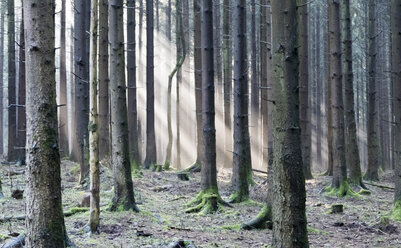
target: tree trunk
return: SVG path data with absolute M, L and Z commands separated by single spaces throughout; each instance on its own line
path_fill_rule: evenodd
M 236 203 L 246 201 L 249 197 L 248 179 L 252 177 L 251 151 L 250 146 L 248 110 L 248 76 L 247 72 L 248 68 L 247 60 L 246 19 L 246 0 L 235 0 L 235 19 L 234 24 L 235 28 L 234 51 L 234 130 L 233 139 L 234 143 L 233 164 L 232 186 L 234 191 L 229 200 Z
M 308 60 L 308 17 L 307 6 L 306 4 L 307 0 L 298 0 L 297 3 L 300 6 L 297 11 L 298 24 L 298 35 L 299 57 L 299 86 L 300 114 L 301 134 L 302 138 L 301 139 L 303 164 L 304 168 L 305 179 L 311 179 L 313 178 L 311 170 L 311 129 L 310 125 L 308 111 L 309 113 L 309 83 Z
M 25 157 L 26 135 L 26 85 L 25 60 L 25 51 L 24 28 L 24 18 L 22 17 L 20 29 L 19 59 L 18 92 L 18 97 L 17 120 L 18 120 L 17 127 L 17 133 L 16 148 L 17 160 L 21 162 L 21 164 L 25 164 Z M 22 10 L 22 16 L 23 14 L 23 8 Z
M 8 0 L 7 3 L 8 39 L 8 106 L 9 104 L 8 111 L 8 161 L 15 161 L 17 158 L 17 154 L 15 148 L 17 143 L 16 136 L 17 131 L 16 114 L 17 110 L 16 99 L 16 77 L 15 44 L 15 19 L 14 12 L 15 14 L 14 5 L 14 0 Z
M 217 80 L 217 84 L 219 85 L 218 91 L 222 85 L 222 60 L 221 49 L 222 51 L 221 42 L 222 44 L 221 37 L 221 16 L 220 12 L 221 6 L 220 0 L 214 0 L 214 11 L 213 9 L 214 19 L 214 54 L 215 72 L 215 76 Z M 218 96 L 220 97 L 220 90 Z
M 400 68 L 401 60 L 401 0 L 391 0 L 391 27 L 392 31 L 391 34 L 392 49 L 391 53 L 392 57 L 392 82 L 393 86 L 391 91 L 392 95 L 392 101 L 394 121 L 393 130 L 393 145 L 394 155 L 393 159 L 395 167 L 395 188 L 394 203 L 393 212 L 398 212 L 401 207 L 401 149 L 400 151 L 401 145 L 401 66 Z
M 155 1 L 156 9 L 156 31 L 159 32 L 159 0 L 157 0 Z
M 200 162 L 202 161 L 201 157 L 202 153 L 203 137 L 202 139 L 203 134 L 202 127 L 202 64 L 201 33 L 201 0 L 194 0 L 193 4 L 194 14 L 194 66 L 195 70 L 194 74 L 195 86 L 195 94 L 196 116 L 196 121 L 197 143 L 196 147 L 197 151 L 195 165 L 201 166 Z
M 320 46 L 321 48 L 320 40 L 321 42 L 321 27 L 320 23 L 321 19 L 320 11 L 320 7 L 318 4 L 316 11 L 317 12 L 316 19 L 317 26 L 316 27 L 316 62 L 317 60 L 316 67 L 316 93 L 317 91 L 316 100 L 316 117 L 315 115 L 316 123 L 316 161 L 318 165 L 322 164 L 322 110 L 321 106 L 322 100 L 324 93 L 322 92 L 322 88 L 323 81 L 321 75 L 322 75 L 321 71 L 322 67 L 320 63 L 321 51 Z M 308 113 L 308 116 L 311 116 L 311 113 Z M 310 109 L 309 107 L 309 112 L 311 112 Z M 312 167 L 312 162 L 310 166 Z M 311 137 L 310 140 L 311 143 Z
M 167 20 L 166 23 L 166 35 L 168 40 L 171 41 L 171 22 L 172 24 L 171 15 L 172 8 L 171 5 L 171 0 L 168 0 L 166 11 Z
M 223 5 L 223 49 L 223 80 L 224 94 L 223 98 L 224 106 L 225 142 L 224 151 L 226 159 L 229 158 L 231 153 L 233 149 L 232 138 L 232 130 L 231 107 L 232 83 L 232 38 L 231 34 L 232 32 L 231 28 L 232 14 L 231 1 L 227 0 L 224 0 Z M 226 161 L 225 163 L 230 164 L 230 161 Z
M 342 36 L 343 49 L 343 69 L 345 89 L 345 117 L 346 145 L 345 149 L 346 155 L 346 163 L 349 167 L 349 180 L 351 184 L 363 186 L 361 169 L 358 145 L 357 132 L 355 120 L 354 91 L 354 78 L 352 60 L 352 42 L 351 25 L 350 4 L 350 0 L 342 0 L 341 4 L 342 26 L 342 31 L 343 37 Z
M 26 76 L 31 80 L 27 80 L 27 92 L 29 92 L 27 99 L 27 164 L 26 173 L 27 177 L 26 200 L 26 247 L 65 247 L 66 232 L 62 207 L 61 188 L 60 161 L 58 142 L 58 124 L 56 95 L 55 60 L 55 22 L 54 18 L 55 2 L 51 0 L 46 1 L 40 0 L 24 0 L 26 41 L 27 46 L 26 55 Z
M 109 72 L 108 68 L 109 64 L 108 36 L 108 0 L 99 0 L 99 49 L 98 54 L 99 58 L 98 65 L 99 71 L 98 69 L 99 99 L 99 143 L 99 159 L 103 159 L 104 157 L 110 154 L 110 115 L 109 111 L 110 107 L 109 94 Z
M 266 5 L 270 5 L 270 0 L 261 0 L 260 5 L 261 5 L 260 16 L 260 48 L 261 58 L 260 69 L 261 77 L 260 75 L 261 95 L 261 132 L 262 136 L 261 140 L 262 148 L 262 166 L 264 167 L 268 165 L 268 103 L 269 105 L 268 96 L 268 92 L 272 90 L 268 88 L 268 82 L 271 81 L 271 52 L 270 54 L 271 39 L 270 8 Z
M 329 63 L 330 75 L 331 101 L 331 112 L 333 136 L 332 138 L 333 156 L 333 176 L 331 188 L 335 190 L 338 196 L 346 196 L 349 192 L 349 187 L 347 179 L 347 175 L 345 155 L 344 116 L 343 91 L 341 51 L 341 39 L 340 16 L 340 4 L 339 0 L 328 0 L 329 24 L 329 48 L 330 46 L 329 54 L 330 58 Z
M 99 138 L 98 127 L 99 123 L 98 112 L 98 60 L 98 18 L 99 0 L 91 0 L 91 16 L 90 39 L 90 102 L 89 129 L 89 148 L 90 178 L 90 215 L 88 224 L 91 233 L 95 233 L 98 231 L 100 210 L 99 206 L 100 200 L 100 183 L 99 160 Z
M 114 179 L 114 195 L 110 210 L 115 211 L 128 210 L 139 211 L 135 203 L 132 179 L 131 176 L 131 169 L 129 151 L 128 128 L 127 106 L 126 99 L 125 67 L 124 44 L 123 1 L 123 0 L 109 0 L 109 28 L 110 56 L 111 111 L 112 148 L 113 173 Z
M 305 204 L 306 198 L 304 173 L 302 163 L 301 136 L 299 115 L 298 72 L 297 35 L 297 26 L 296 1 L 290 0 L 272 0 L 273 26 L 273 80 L 273 93 L 274 105 L 273 112 L 274 134 L 273 190 L 274 197 L 273 204 L 273 247 L 308 247 L 307 224 L 305 212 Z
M 3 90 L 0 90 L 0 155 L 4 155 L 4 138 L 3 134 L 4 130 L 4 97 Z M 4 35 L 1 35 L 0 36 L 0 85 L 0 89 L 3 89 L 4 85 Z M 6 3 L 2 2 L 1 4 L 0 21 L 0 34 L 4 34 L 5 26 L 5 21 Z
M 379 127 L 379 121 L 377 109 L 377 96 L 376 79 L 377 75 L 376 68 L 376 57 L 377 53 L 376 48 L 376 39 L 377 34 L 376 21 L 376 4 L 375 0 L 369 0 L 369 21 L 368 36 L 369 40 L 368 45 L 368 91 L 368 137 L 368 168 L 365 177 L 367 180 L 378 181 L 379 179 L 378 172 L 380 164 L 379 165 L 380 150 L 378 129 Z
M 66 56 L 66 0 L 61 0 L 61 17 L 60 40 L 60 72 L 59 77 L 60 75 L 59 82 L 59 106 L 60 104 L 59 111 L 59 130 L 60 156 L 64 157 L 69 155 L 68 132 L 68 119 L 67 96 L 67 87 Z
M 155 137 L 155 125 L 154 121 L 155 117 L 154 108 L 154 41 L 153 18 L 153 1 L 149 0 L 146 0 L 146 13 L 147 27 L 146 25 L 147 33 L 147 55 L 146 78 L 147 97 L 146 100 L 146 155 L 144 163 L 144 167 L 147 169 L 152 165 L 157 164 L 157 155 Z
M 86 151 L 88 144 L 88 138 L 89 102 L 89 62 L 87 46 L 88 42 L 87 27 L 90 17 L 90 13 L 88 16 L 87 2 L 82 0 L 75 0 L 74 4 L 76 11 L 75 10 L 74 28 L 75 32 L 74 39 L 74 50 L 75 66 L 74 70 L 75 82 L 75 102 L 76 140 L 73 146 L 73 156 L 80 165 L 80 183 L 83 183 L 85 179 L 88 175 L 89 169 Z
M 130 152 L 131 162 L 134 169 L 139 170 L 141 161 L 138 143 L 138 133 L 137 94 L 136 69 L 136 46 L 135 37 L 136 33 L 135 8 L 135 0 L 127 0 L 127 31 L 127 70 L 128 92 L 128 118 L 129 134 Z

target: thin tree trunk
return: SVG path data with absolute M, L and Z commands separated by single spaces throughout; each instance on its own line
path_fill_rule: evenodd
M 311 179 L 313 178 L 311 170 L 311 129 L 310 125 L 308 111 L 309 113 L 309 83 L 308 60 L 308 19 L 307 6 L 306 4 L 307 0 L 298 0 L 297 3 L 300 6 L 297 11 L 298 24 L 298 35 L 299 57 L 299 87 L 300 113 L 302 152 L 303 163 L 304 169 L 305 179 Z
M 171 0 L 168 0 L 166 11 L 167 20 L 166 23 L 166 35 L 168 40 L 171 41 L 171 22 L 172 24 L 171 15 L 172 8 L 171 5 Z
M 223 5 L 223 50 L 223 80 L 224 94 L 223 98 L 224 106 L 224 118 L 225 140 L 224 153 L 229 157 L 233 149 L 232 138 L 232 130 L 231 107 L 232 83 L 232 40 L 231 32 L 232 34 L 231 25 L 232 18 L 231 7 L 231 1 L 227 0 L 224 0 Z M 227 165 L 231 162 L 226 161 Z
M 14 0 L 8 0 L 7 3 L 8 40 L 8 106 L 9 104 L 8 111 L 8 161 L 15 161 L 17 158 L 17 156 L 15 148 L 17 143 L 16 136 L 17 129 L 16 116 L 17 109 L 16 100 L 16 77 L 15 44 L 15 19 L 14 12 L 15 14 L 14 5 Z
M 321 165 L 322 161 L 322 111 L 321 104 L 324 93 L 322 91 L 322 85 L 323 81 L 321 75 L 322 75 L 321 70 L 320 58 L 321 54 L 321 48 L 320 50 L 321 44 L 320 45 L 321 37 L 321 27 L 320 23 L 321 17 L 320 12 L 321 10 L 319 4 L 316 11 L 317 12 L 316 21 L 316 62 L 317 60 L 316 67 L 316 90 L 317 94 L 316 95 L 316 114 L 315 118 L 316 122 L 316 161 L 318 165 Z M 309 117 L 312 114 L 308 113 Z M 308 111 L 310 112 L 310 107 Z
M 235 19 L 234 24 L 235 28 L 234 51 L 234 128 L 233 139 L 234 143 L 233 164 L 232 186 L 234 191 L 229 200 L 236 203 L 246 201 L 249 197 L 248 178 L 252 178 L 252 172 L 251 155 L 249 131 L 248 108 L 249 99 L 248 98 L 247 50 L 246 29 L 246 0 L 235 0 Z
M 108 0 L 99 0 L 99 49 L 98 54 L 99 58 L 98 65 L 98 86 L 99 90 L 98 94 L 99 100 L 98 99 L 99 123 L 99 159 L 102 159 L 106 156 L 110 154 L 110 115 L 109 110 L 110 106 L 109 95 L 109 72 L 108 68 L 109 64 L 108 36 Z
M 16 148 L 17 160 L 21 162 L 21 164 L 25 164 L 25 157 L 26 135 L 26 110 L 25 106 L 26 100 L 26 84 L 25 61 L 25 51 L 24 28 L 24 20 L 22 16 L 20 31 L 19 58 L 19 64 L 18 87 L 18 100 L 17 117 L 18 121 L 17 126 L 17 133 Z M 23 8 L 22 13 L 23 15 Z
M 37 0 L 24 0 L 25 11 L 24 16 L 26 32 L 26 44 L 30 49 L 26 49 L 26 76 L 31 80 L 27 80 L 27 90 L 29 94 L 27 100 L 27 163 L 26 174 L 27 178 L 26 195 L 27 206 L 26 211 L 26 232 L 25 247 L 65 247 L 66 234 L 62 206 L 61 189 L 60 158 L 58 146 L 58 124 L 56 95 L 55 60 L 55 22 L 54 18 L 55 2 L 51 0 L 47 1 Z
M 325 47 L 325 53 L 326 57 L 325 61 L 326 65 L 326 103 L 326 107 L 327 129 L 327 146 L 328 150 L 327 155 L 328 163 L 328 167 L 327 172 L 324 174 L 332 177 L 333 173 L 333 132 L 332 125 L 333 121 L 332 116 L 332 91 L 331 86 L 330 63 L 330 47 L 331 43 L 329 40 L 329 31 L 330 33 L 329 27 L 330 23 L 329 22 L 329 10 L 327 10 L 327 22 L 325 35 L 327 35 L 327 44 Z
M 391 25 L 392 33 L 391 31 L 392 49 L 391 53 L 392 55 L 392 82 L 393 86 L 391 91 L 392 95 L 392 101 L 394 121 L 393 130 L 393 143 L 394 155 L 393 159 L 395 167 L 395 185 L 394 204 L 393 211 L 398 213 L 401 206 L 401 148 L 401 79 L 401 67 L 399 66 L 401 63 L 401 0 L 391 0 Z
M 67 96 L 67 87 L 66 58 L 66 0 L 61 0 L 61 16 L 60 39 L 60 72 L 59 77 L 60 75 L 59 82 L 59 106 L 60 104 L 59 113 L 59 128 L 60 150 L 61 157 L 69 155 L 68 132 L 68 119 Z
M 0 90 L 0 142 L 0 155 L 4 155 L 4 137 L 3 135 L 4 129 L 4 98 L 3 90 L 4 84 L 4 41 L 5 19 L 6 3 L 2 2 L 1 4 L 0 17 L 0 34 L 4 34 L 0 36 Z
M 376 80 L 377 76 L 376 67 L 376 60 L 377 56 L 376 45 L 377 34 L 376 21 L 376 4 L 375 0 L 369 0 L 369 19 L 368 36 L 369 40 L 368 45 L 368 113 L 368 168 L 365 177 L 368 180 L 378 181 L 379 179 L 378 172 L 380 164 L 379 165 L 380 150 L 378 129 L 379 127 L 379 119 L 377 109 L 377 93 Z
M 147 24 L 146 28 L 147 30 L 147 55 L 146 78 L 147 97 L 146 100 L 146 155 L 144 163 L 144 166 L 147 170 L 151 165 L 155 165 L 157 162 L 157 156 L 155 136 L 155 128 L 154 97 L 154 38 L 153 15 L 153 1 L 149 0 L 146 0 L 146 16 Z
M 110 210 L 115 211 L 128 210 L 139 211 L 136 205 L 134 195 L 129 152 L 128 127 L 127 107 L 126 98 L 125 67 L 124 44 L 123 1 L 124 0 L 109 0 L 109 24 L 110 60 L 111 105 L 112 113 L 111 111 L 112 149 L 113 172 L 114 178 L 114 196 Z
M 139 170 L 141 161 L 139 150 L 138 141 L 138 129 L 137 98 L 136 65 L 136 44 L 135 37 L 136 33 L 135 8 L 135 0 L 127 0 L 127 31 L 127 65 L 128 97 L 128 119 L 129 133 L 130 151 L 131 163 L 134 169 Z
M 305 203 L 306 199 L 305 182 L 302 161 L 301 136 L 299 115 L 298 72 L 297 33 L 297 26 L 296 1 L 290 0 L 272 0 L 273 26 L 273 80 L 273 92 L 274 106 L 273 110 L 274 138 L 273 187 L 273 247 L 309 247 L 307 232 L 307 224 L 305 212 Z
M 99 0 L 91 0 L 91 17 L 90 40 L 90 104 L 89 127 L 89 141 L 90 185 L 90 213 L 88 225 L 91 233 L 98 233 L 100 209 L 99 207 L 100 199 L 100 184 L 99 161 L 99 139 L 98 126 L 99 122 L 98 113 L 98 50 L 98 18 Z

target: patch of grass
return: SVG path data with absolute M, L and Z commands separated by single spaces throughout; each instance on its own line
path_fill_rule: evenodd
M 73 175 L 76 175 L 80 173 L 80 164 L 76 163 L 78 164 L 75 164 L 71 169 L 70 167 L 69 173 Z
M 328 235 L 329 233 L 329 232 L 321 230 L 311 227 L 310 228 L 308 225 L 307 230 L 309 234 L 324 235 Z

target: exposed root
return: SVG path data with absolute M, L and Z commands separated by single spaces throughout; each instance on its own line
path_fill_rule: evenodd
M 229 198 L 228 202 L 231 203 L 239 203 L 244 202 L 249 200 L 249 195 L 242 193 L 238 191 L 237 191 L 233 193 Z
M 394 204 L 392 209 L 390 213 L 390 219 L 394 220 L 395 221 L 399 221 L 400 223 L 401 219 L 401 199 L 398 199 Z
M 129 202 L 122 203 L 114 202 L 114 199 L 113 201 L 109 206 L 108 210 L 112 212 L 119 212 L 128 211 L 141 212 L 135 203 L 127 203 Z
M 360 198 L 362 197 L 357 193 L 355 192 L 351 189 L 349 184 L 348 181 L 343 181 L 345 182 L 341 183 L 340 187 L 336 188 L 331 186 L 326 187 L 324 190 L 324 192 L 325 192 L 330 196 L 344 197 L 346 196 Z
M 267 229 L 272 229 L 272 209 L 270 205 L 266 204 L 264 206 L 257 216 L 252 220 L 246 223 L 242 224 L 240 229 L 243 230 L 262 229 L 269 228 Z
M 193 163 L 190 167 L 189 167 L 183 170 L 185 172 L 193 172 L 191 173 L 201 172 L 201 164 L 198 162 Z
M 187 204 L 188 209 L 185 210 L 186 213 L 193 213 L 210 214 L 216 212 L 220 207 L 221 206 L 226 206 L 231 207 L 231 205 L 225 202 L 220 196 L 217 191 L 217 189 L 211 189 L 209 190 L 203 190 L 196 196 L 194 200 L 193 200 Z

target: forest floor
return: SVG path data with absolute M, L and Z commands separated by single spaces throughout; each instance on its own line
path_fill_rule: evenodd
M 68 234 L 76 247 L 167 247 L 179 238 L 192 243 L 192 247 L 271 247 L 272 230 L 254 230 L 250 231 L 228 230 L 222 227 L 246 222 L 256 216 L 261 208 L 265 192 L 265 174 L 255 174 L 256 186 L 252 188 L 252 201 L 234 205 L 232 209 L 225 207 L 214 215 L 185 214 L 186 205 L 200 190 L 200 173 L 192 174 L 190 181 L 181 181 L 174 172 L 159 172 L 143 171 L 143 177 L 134 177 L 134 190 L 141 213 L 127 212 L 112 213 L 106 210 L 113 194 L 111 173 L 108 166 L 101 166 L 101 219 L 100 234 L 90 236 L 82 230 L 88 220 L 89 212 L 79 213 L 65 218 Z M 355 198 L 340 198 L 327 196 L 321 193 L 324 188 L 330 184 L 330 177 L 316 176 L 316 178 L 307 182 L 307 212 L 310 247 L 401 247 L 401 239 L 399 235 L 401 224 L 392 221 L 386 226 L 379 225 L 381 217 L 387 215 L 392 205 L 393 193 L 391 189 L 369 186 L 373 194 Z M 24 168 L 13 165 L 3 165 L 0 169 L 0 175 L 3 182 L 3 192 L 5 197 L 0 200 L 0 219 L 5 217 L 20 216 L 24 215 L 24 199 L 16 200 L 11 197 L 11 190 L 24 189 L 25 179 L 24 174 L 8 176 L 10 171 L 22 171 Z M 68 161 L 62 161 L 62 175 L 63 203 L 65 211 L 78 206 L 82 198 L 88 191 L 77 185 L 78 173 L 76 164 Z M 0 226 L 0 243 L 5 243 L 12 234 L 24 232 L 24 220 L 5 221 L 2 219 Z M 230 192 L 230 170 L 219 169 L 219 189 L 223 198 L 228 199 Z M 337 203 L 344 204 L 344 214 L 329 214 L 330 206 Z M 391 186 L 391 173 L 381 175 L 381 184 Z

